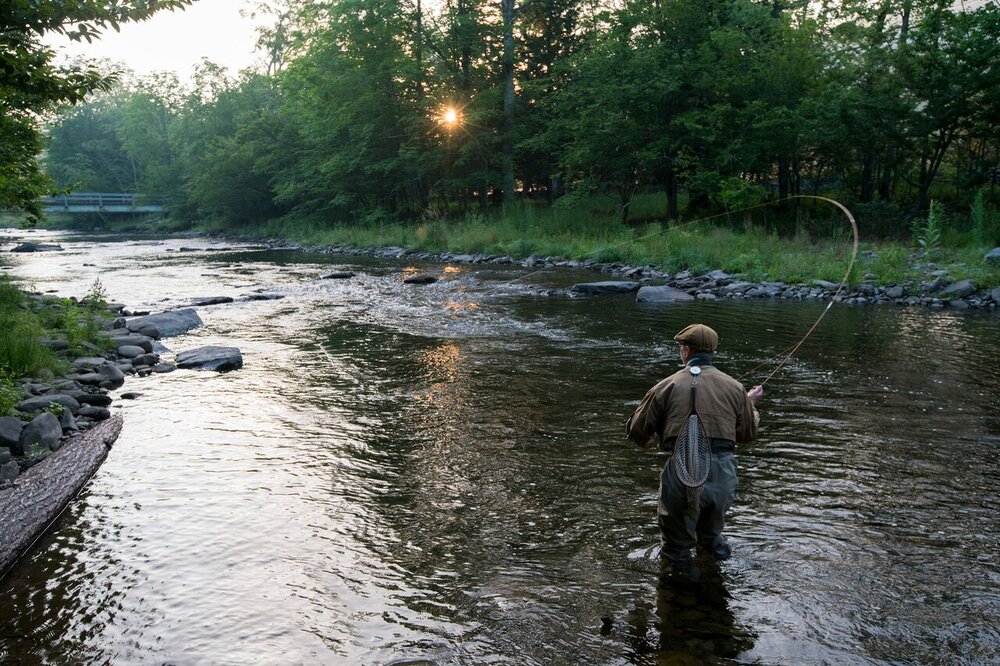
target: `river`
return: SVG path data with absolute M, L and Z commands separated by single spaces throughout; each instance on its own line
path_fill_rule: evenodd
M 766 386 L 760 440 L 738 448 L 741 489 L 727 528 L 735 556 L 718 566 L 701 561 L 699 580 L 679 580 L 659 565 L 654 507 L 662 456 L 625 443 L 621 423 L 649 387 L 678 366 L 672 334 L 693 320 L 708 323 L 720 333 L 719 367 L 743 379 L 756 384 L 820 314 L 823 303 L 718 301 L 645 308 L 629 297 L 571 298 L 550 291 L 603 277 L 587 272 L 406 262 L 261 249 L 201 239 L 118 239 L 39 232 L 32 239 L 62 242 L 65 252 L 10 256 L 11 273 L 59 295 L 85 295 L 98 277 L 111 300 L 154 311 L 206 296 L 282 295 L 280 300 L 241 301 L 199 308 L 205 327 L 164 341 L 173 353 L 210 343 L 241 347 L 245 368 L 224 374 L 190 371 L 128 379 L 123 390 L 142 392 L 140 399 L 113 403 L 125 417 L 122 435 L 91 483 L 0 585 L 0 662 L 68 664 L 922 664 L 997 663 L 1000 648 L 1000 317 L 995 313 L 836 305 L 793 360 Z M 402 277 L 419 270 L 439 274 L 442 281 L 424 286 L 402 284 Z M 358 272 L 351 280 L 320 279 L 334 269 Z

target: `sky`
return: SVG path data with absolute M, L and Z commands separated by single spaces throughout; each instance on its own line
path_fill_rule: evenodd
M 218 64 L 228 67 L 233 75 L 255 61 L 254 48 L 256 38 L 253 21 L 240 15 L 240 9 L 251 9 L 251 0 L 199 0 L 182 11 L 161 11 L 145 22 L 124 24 L 118 34 L 111 28 L 91 44 L 74 42 L 59 36 L 51 36 L 45 41 L 66 55 L 102 59 L 106 58 L 121 62 L 140 75 L 158 71 L 173 71 L 183 80 L 189 79 L 195 65 L 204 57 Z

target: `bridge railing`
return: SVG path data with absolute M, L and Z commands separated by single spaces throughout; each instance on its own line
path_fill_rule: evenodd
M 166 197 L 133 193 L 116 193 L 79 192 L 75 193 L 44 197 L 39 200 L 42 206 L 48 208 L 61 208 L 69 210 L 75 208 L 89 208 L 106 209 L 110 208 L 161 207 L 166 203 Z

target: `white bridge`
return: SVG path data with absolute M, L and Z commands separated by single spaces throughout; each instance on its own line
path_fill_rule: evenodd
M 161 196 L 153 196 L 131 193 L 102 193 L 80 192 L 70 194 L 45 197 L 40 198 L 40 202 L 45 213 L 71 213 L 137 214 L 146 213 L 163 213 L 165 208 L 166 198 Z

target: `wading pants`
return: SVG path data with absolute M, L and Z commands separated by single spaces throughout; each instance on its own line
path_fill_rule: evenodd
M 726 513 L 733 501 L 738 484 L 735 457 L 731 450 L 712 454 L 712 461 L 709 476 L 702 488 L 697 511 L 690 511 L 688 505 L 687 489 L 678 479 L 669 460 L 665 466 L 661 476 L 658 510 L 658 521 L 662 538 L 662 555 L 675 562 L 685 562 L 691 560 L 691 549 L 697 545 L 720 561 L 730 556 L 730 548 L 723 534 Z

